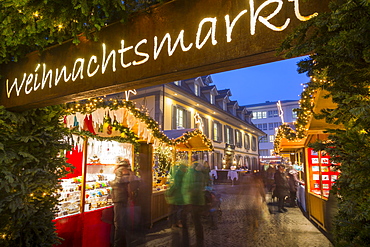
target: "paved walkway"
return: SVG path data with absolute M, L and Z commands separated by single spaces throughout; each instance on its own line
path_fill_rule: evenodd
M 271 202 L 270 194 L 264 195 L 262 184 L 251 175 L 247 175 L 242 177 L 238 185 L 231 186 L 231 184 L 215 185 L 214 190 L 222 196 L 222 205 L 221 203 L 222 214 L 218 223 L 218 229 L 212 229 L 209 224 L 207 219 L 203 219 L 205 246 L 208 247 L 260 247 L 332 247 L 330 241 L 304 216 L 299 208 L 288 208 L 288 212 L 284 213 L 278 213 L 275 204 Z M 181 228 L 170 228 L 168 220 L 163 220 L 154 224 L 153 228 L 142 236 L 140 245 L 136 244 L 132 246 L 149 247 L 165 247 L 176 246 L 173 236 L 176 239 L 181 232 Z M 190 224 L 190 242 L 191 246 L 196 246 L 194 229 Z

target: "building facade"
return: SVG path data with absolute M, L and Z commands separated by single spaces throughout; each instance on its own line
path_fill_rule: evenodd
M 281 157 L 279 156 L 275 156 L 274 147 L 275 129 L 279 127 L 283 122 L 290 124 L 296 120 L 297 116 L 296 112 L 292 110 L 299 107 L 299 100 L 285 100 L 281 101 L 277 101 L 273 102 L 267 101 L 263 103 L 249 105 L 245 106 L 253 113 L 252 121 L 255 125 L 255 126 L 267 134 L 259 138 L 259 150 L 260 160 L 263 162 L 272 162 L 279 161 Z
M 244 106 L 239 106 L 237 101 L 230 100 L 231 92 L 229 89 L 219 90 L 213 84 L 211 76 L 204 76 L 196 78 L 172 82 L 167 84 L 139 89 L 136 95 L 131 95 L 129 99 L 136 103 L 137 108 L 141 108 L 147 111 L 149 115 L 157 121 L 160 125 L 162 130 L 185 129 L 198 128 L 212 141 L 214 148 L 213 152 L 205 153 L 203 158 L 208 161 L 211 168 L 228 168 L 232 165 L 246 167 L 250 170 L 259 170 L 258 151 L 258 139 L 266 134 L 251 123 L 252 113 Z

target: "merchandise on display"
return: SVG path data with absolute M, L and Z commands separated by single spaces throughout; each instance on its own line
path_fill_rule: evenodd
M 83 179 L 82 172 L 83 163 L 82 158 L 76 158 L 81 148 L 77 148 L 68 155 L 68 162 L 69 162 L 76 167 L 81 167 L 75 171 L 79 171 L 79 174 L 71 174 L 77 176 L 62 179 L 60 180 L 61 188 L 56 192 L 61 196 L 59 197 L 58 212 L 55 218 L 59 218 L 85 212 L 87 212 L 113 205 L 111 194 L 112 189 L 110 185 L 110 181 L 114 180 L 115 176 L 114 171 L 115 170 L 117 157 L 122 157 L 129 160 L 132 165 L 132 144 L 120 143 L 113 141 L 103 141 L 91 140 L 89 139 L 87 143 L 87 164 L 85 165 L 86 173 L 85 179 Z M 83 208 L 81 208 L 82 203 L 81 200 L 84 196 L 85 201 L 84 202 Z M 82 188 L 86 188 L 83 192 Z
M 316 152 L 311 148 L 309 148 L 308 151 L 309 176 L 310 180 L 309 179 L 310 184 L 309 191 L 314 194 L 318 196 L 322 196 L 328 199 L 330 191 L 332 187 L 335 183 L 339 174 L 334 167 L 338 164 L 334 164 L 330 161 L 330 157 L 324 152 L 318 153 L 320 152 Z

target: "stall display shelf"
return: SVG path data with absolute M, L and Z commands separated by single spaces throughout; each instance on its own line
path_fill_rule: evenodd
M 335 183 L 340 173 L 334 169 L 337 164 L 333 164 L 330 160 L 330 156 L 324 152 L 318 153 L 320 152 L 315 152 L 312 148 L 308 148 L 308 161 L 309 167 L 308 165 L 309 171 L 308 170 L 309 178 L 309 192 L 317 196 L 322 196 L 328 199 L 330 191 L 332 187 Z
M 87 212 L 114 205 L 110 197 L 112 189 L 109 183 L 115 177 L 112 173 L 115 165 L 109 164 L 102 164 L 87 164 L 87 171 L 84 196 L 85 196 L 85 202 L 83 210 Z M 81 209 L 82 187 L 83 180 L 82 176 L 65 179 L 61 179 L 60 184 L 61 182 L 62 189 L 57 192 L 60 194 L 59 200 L 57 218 L 68 216 L 75 214 L 81 213 Z
M 112 201 L 110 197 L 112 189 L 109 185 L 109 180 L 104 180 L 106 181 L 102 181 L 96 182 L 94 181 L 86 183 L 85 202 L 85 212 L 94 210 L 100 208 L 113 205 Z
M 75 178 L 69 179 L 62 179 L 60 183 L 61 183 L 62 189 L 58 192 L 60 196 L 59 198 L 58 209 L 57 218 L 62 217 L 63 217 L 75 214 L 80 213 L 81 188 L 81 180 L 80 176 Z

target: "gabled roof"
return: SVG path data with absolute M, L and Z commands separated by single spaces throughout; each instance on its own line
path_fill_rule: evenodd
M 202 151 L 213 150 L 212 142 L 199 130 L 197 129 L 180 129 L 176 130 L 166 130 L 162 132 L 174 143 L 176 148 L 182 150 Z
M 207 86 L 206 82 L 205 84 L 203 78 L 201 77 L 197 77 L 197 79 L 196 77 L 194 81 L 198 83 L 200 84 L 198 85 L 202 86 L 200 87 Z
M 245 106 L 239 106 L 239 109 L 238 107 L 237 112 L 242 112 L 245 111 L 243 112 L 248 113 L 247 107 Z
M 203 82 L 208 85 L 212 83 L 213 83 L 213 79 L 212 79 L 211 75 L 205 75 L 207 76 L 202 76 Z
M 229 96 L 232 96 L 230 89 L 224 89 L 222 90 L 218 90 L 218 93 L 221 94 L 225 94 Z
M 210 85 L 212 86 L 207 86 L 201 87 L 201 92 L 203 93 L 207 93 L 213 91 L 217 94 L 214 95 L 218 95 L 218 91 L 215 85 Z
M 229 96 L 226 94 L 220 94 L 215 96 L 216 100 L 218 100 L 223 99 L 221 100 L 225 99 L 229 99 Z
M 230 101 L 228 104 L 228 106 L 233 106 L 234 108 L 235 105 L 239 107 L 239 105 L 237 101 Z

